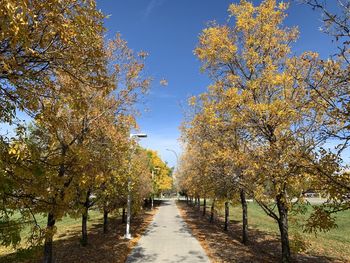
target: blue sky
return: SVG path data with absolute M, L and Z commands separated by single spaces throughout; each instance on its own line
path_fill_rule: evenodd
M 207 22 L 215 20 L 219 23 L 224 23 L 227 19 L 227 9 L 230 3 L 238 1 L 217 0 L 97 0 L 98 6 L 104 13 L 111 16 L 104 22 L 108 30 L 106 38 L 111 38 L 119 31 L 128 42 L 130 47 L 136 51 L 143 50 L 151 54 L 147 61 L 147 73 L 155 78 L 150 93 L 145 100 L 145 109 L 139 119 L 140 130 L 147 133 L 149 137 L 141 142 L 143 146 L 156 150 L 160 153 L 164 160 L 168 161 L 170 165 L 176 165 L 176 156 L 166 148 L 174 150 L 180 154 L 181 148 L 178 139 L 180 135 L 179 127 L 183 118 L 183 112 L 188 97 L 203 92 L 210 82 L 205 74 L 200 73 L 200 64 L 193 54 L 200 32 L 205 27 Z M 333 45 L 330 38 L 321 32 L 318 28 L 322 25 L 320 14 L 310 8 L 294 1 L 288 11 L 289 15 L 286 21 L 287 26 L 298 26 L 300 31 L 300 38 L 293 49 L 296 54 L 309 50 L 318 51 L 324 58 L 332 52 Z M 161 87 L 158 82 L 162 78 L 166 78 L 170 84 L 166 87 Z M 262 1 L 253 1 L 256 5 Z

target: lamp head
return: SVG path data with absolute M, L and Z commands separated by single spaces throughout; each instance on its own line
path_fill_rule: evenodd
M 147 136 L 147 134 L 141 133 L 137 134 L 130 134 L 130 138 L 135 138 L 133 137 L 142 138 L 146 138 Z

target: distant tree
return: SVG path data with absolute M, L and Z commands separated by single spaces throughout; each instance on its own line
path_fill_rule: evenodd
M 152 175 L 153 173 L 153 189 L 154 193 L 152 194 L 158 195 L 162 194 L 164 191 L 171 190 L 173 187 L 173 180 L 171 176 L 171 170 L 168 166 L 167 163 L 162 160 L 157 152 L 152 150 L 147 150 L 147 155 L 149 159 L 149 168 Z

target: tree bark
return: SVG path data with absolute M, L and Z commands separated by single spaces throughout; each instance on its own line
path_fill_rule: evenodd
M 276 200 L 279 213 L 279 218 L 278 222 L 279 226 L 281 240 L 282 252 L 282 261 L 280 262 L 287 263 L 291 262 L 290 246 L 289 242 L 288 227 L 288 209 L 284 203 L 281 195 L 276 198 Z
M 49 213 L 48 215 L 47 224 L 47 228 L 48 232 L 45 238 L 44 249 L 44 256 L 43 263 L 52 263 L 53 261 L 53 232 L 55 224 L 55 217 L 53 213 Z
M 228 230 L 229 212 L 229 203 L 227 202 L 225 202 L 225 221 L 224 230 L 226 231 Z
M 86 208 L 84 212 L 82 215 L 82 237 L 81 242 L 82 246 L 86 246 L 88 242 L 87 231 L 87 224 L 88 212 Z
M 206 214 L 206 198 L 204 198 L 203 209 L 203 214 L 201 215 L 205 216 Z
M 104 234 L 108 233 L 108 215 L 109 213 L 107 209 L 104 209 L 104 213 L 103 226 L 103 232 Z
M 126 223 L 126 211 L 124 207 L 122 210 L 122 223 Z
M 214 198 L 211 205 L 211 209 L 210 213 L 211 211 L 210 218 L 210 223 L 214 222 L 214 215 L 215 203 L 215 199 Z
M 53 237 L 54 233 L 53 233 L 56 220 L 54 213 L 50 212 L 48 213 L 47 226 L 47 231 L 50 232 L 46 235 L 44 245 L 44 255 L 43 262 L 46 263 L 52 263 L 53 261 Z M 65 174 L 66 168 L 64 162 L 63 162 L 59 164 L 58 177 L 62 178 Z M 61 143 L 61 157 L 64 161 L 68 148 L 67 145 L 62 145 Z M 69 180 L 65 182 L 64 186 L 65 188 L 69 186 L 72 180 Z M 60 196 L 61 200 L 64 200 L 64 196 L 65 192 L 63 191 L 62 190 Z M 53 203 L 55 203 L 55 200 L 52 200 Z
M 88 213 L 90 205 L 90 189 L 86 194 L 86 198 L 84 204 L 83 203 L 84 209 L 84 210 L 82 214 L 82 235 L 81 244 L 84 246 L 86 246 L 88 243 L 87 223 L 88 217 Z
M 200 210 L 200 197 L 197 197 L 197 208 L 199 212 Z
M 242 189 L 240 190 L 240 194 L 242 209 L 242 230 L 242 243 L 246 245 L 248 241 L 248 213 L 246 197 L 245 191 Z

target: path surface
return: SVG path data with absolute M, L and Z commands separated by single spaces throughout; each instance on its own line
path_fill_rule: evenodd
M 128 263 L 135 262 L 189 262 L 193 263 L 202 262 L 210 262 L 207 256 L 197 240 L 192 235 L 186 224 L 181 217 L 177 208 L 174 200 L 164 201 L 160 208 L 154 219 L 129 256 L 126 262 Z

